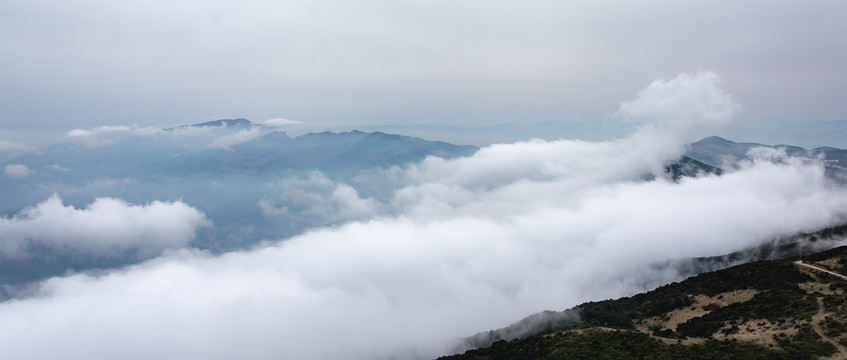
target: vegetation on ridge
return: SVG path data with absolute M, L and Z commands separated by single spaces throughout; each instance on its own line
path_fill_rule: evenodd
M 727 359 L 733 358 L 756 359 L 813 359 L 832 356 L 847 356 L 847 281 L 825 273 L 794 264 L 792 260 L 774 260 L 749 263 L 718 271 L 698 275 L 681 282 L 666 285 L 649 292 L 614 300 L 590 302 L 577 306 L 582 318 L 576 327 L 508 342 L 500 340 L 488 348 L 472 350 L 440 359 Z M 847 274 L 847 246 L 804 257 L 805 263 Z

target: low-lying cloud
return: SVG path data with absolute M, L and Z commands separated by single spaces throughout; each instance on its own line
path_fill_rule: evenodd
M 293 125 L 301 124 L 301 122 L 284 118 L 273 118 L 261 122 L 261 124 L 265 126 L 276 127 L 287 127 Z
M 233 146 L 259 138 L 263 135 L 263 131 L 257 127 L 251 127 L 234 133 L 214 139 L 211 143 L 209 147 L 230 150 L 232 146 Z
M 75 129 L 70 131 L 66 134 L 67 138 L 86 147 L 90 148 L 111 145 L 128 137 L 135 136 L 150 136 L 164 133 L 162 129 L 151 127 L 143 127 L 119 125 L 121 126 L 100 126 L 89 129 Z
M 166 249 L 184 248 L 194 237 L 198 228 L 211 225 L 203 213 L 181 202 L 154 202 L 144 205 L 133 205 L 115 198 L 99 198 L 83 209 L 66 206 L 56 194 L 43 202 L 24 209 L 11 218 L 0 218 L 0 232 L 3 236 L 0 246 L 0 258 L 11 259 L 24 259 L 34 256 L 88 256 L 96 258 L 130 256 L 134 258 L 148 258 L 159 254 Z
M 64 172 L 71 171 L 69 168 L 61 166 L 57 164 L 49 164 L 44 167 L 52 170 Z
M 712 72 L 705 71 L 691 74 L 683 73 L 671 80 L 656 80 L 639 92 L 638 98 L 621 103 L 617 114 L 627 120 L 656 124 L 662 126 L 671 126 L 678 130 L 689 129 L 695 124 L 702 126 L 703 124 L 722 125 L 727 123 L 737 111 L 739 107 L 728 94 L 719 87 L 721 81 L 719 76 Z
M 4 167 L 4 174 L 10 177 L 15 178 L 23 178 L 27 177 L 33 173 L 34 171 L 26 166 L 21 164 L 9 164 Z
M 215 130 L 228 128 L 225 123 L 221 126 L 184 126 L 168 129 L 163 129 L 151 127 L 125 126 L 100 126 L 89 129 L 77 129 L 67 132 L 66 138 L 77 144 L 89 148 L 97 148 L 112 145 L 130 138 L 149 138 L 157 136 L 167 137 L 173 140 L 182 141 L 185 148 L 218 149 L 230 150 L 234 146 L 259 138 L 263 135 L 285 125 L 298 124 L 298 122 L 280 118 L 267 120 L 265 126 L 252 126 L 241 129 L 236 128 L 222 135 Z
M 39 284 L 33 296 L 0 303 L 0 346 L 10 358 L 29 359 L 65 357 L 146 359 L 153 358 L 212 359 L 244 358 L 355 359 L 432 358 L 450 351 L 463 338 L 484 330 L 502 327 L 540 310 L 562 310 L 586 301 L 626 296 L 680 278 L 678 269 L 651 266 L 668 259 L 722 254 L 755 246 L 776 238 L 844 222 L 847 217 L 847 193 L 825 178 L 823 165 L 814 161 L 755 159 L 722 176 L 706 175 L 674 182 L 662 176 L 663 167 L 681 157 L 683 134 L 702 123 L 711 124 L 724 103 L 706 98 L 682 125 L 655 126 L 622 139 L 601 142 L 537 141 L 490 146 L 470 157 L 451 160 L 431 158 L 408 168 L 386 170 L 396 189 L 385 201 L 361 197 L 340 184 L 313 173 L 314 188 L 294 178 L 274 185 L 283 189 L 281 196 L 303 197 L 322 216 L 338 215 L 332 204 L 358 204 L 351 222 L 323 228 L 258 248 L 215 256 L 191 249 L 175 251 L 146 262 L 100 275 L 82 274 L 53 278 Z M 268 199 L 265 216 L 283 218 L 289 214 Z M 315 201 L 311 195 L 329 190 L 335 195 Z M 170 221 L 171 216 L 158 218 L 154 223 Z M 49 207 L 71 211 L 60 204 Z
M 356 190 L 349 185 L 332 181 L 319 171 L 315 170 L 309 173 L 306 178 L 291 177 L 269 185 L 273 193 L 281 193 L 278 197 L 259 200 L 259 205 L 264 216 L 271 218 L 276 221 L 310 224 L 310 226 L 317 226 L 342 223 L 355 220 L 362 220 L 379 214 L 384 206 L 371 198 L 362 198 Z M 296 211 L 289 211 L 289 207 L 294 207 Z
M 649 264 L 671 258 L 720 254 L 759 244 L 769 239 L 838 223 L 847 211 L 847 195 L 829 186 L 818 164 L 777 164 L 761 161 L 722 177 L 709 176 L 675 183 L 667 181 L 614 180 L 564 191 L 559 178 L 533 182 L 519 178 L 490 191 L 462 187 L 467 193 L 485 191 L 475 206 L 448 204 L 423 196 L 418 206 L 434 209 L 315 231 L 260 249 L 214 256 L 186 250 L 102 276 L 77 275 L 42 282 L 37 299 L 0 303 L 0 345 L 16 358 L 43 358 L 57 356 L 104 358 L 117 352 L 128 358 L 172 357 L 177 358 L 286 358 L 319 359 L 344 357 L 353 359 L 433 357 L 452 348 L 453 340 L 482 330 L 500 327 L 538 310 L 567 308 L 584 301 L 626 295 L 679 278 L 674 269 L 654 269 Z M 433 213 L 435 208 L 448 212 L 444 215 L 415 216 L 411 214 Z

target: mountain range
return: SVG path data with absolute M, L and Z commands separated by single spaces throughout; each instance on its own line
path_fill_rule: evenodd
M 143 203 L 152 200 L 181 199 L 191 205 L 200 207 L 220 228 L 244 220 L 244 216 L 255 216 L 259 210 L 258 201 L 278 190 L 256 191 L 287 179 L 306 179 L 315 171 L 330 181 L 351 183 L 362 196 L 373 196 L 382 185 L 364 181 L 357 184 L 349 179 L 365 173 L 418 162 L 431 155 L 447 159 L 470 155 L 479 149 L 475 146 L 458 145 L 406 136 L 379 132 L 368 133 L 359 131 L 310 133 L 292 138 L 285 133 L 240 118 L 214 121 L 140 133 L 108 133 L 80 138 L 69 137 L 69 141 L 18 157 L 4 163 L 0 166 L 23 166 L 31 172 L 25 177 L 0 176 L 0 184 L 5 190 L 0 196 L 0 214 L 13 214 L 58 192 L 66 204 L 82 207 L 97 197 L 112 196 L 136 203 Z M 286 237 L 314 224 L 301 224 L 268 232 L 262 236 Z M 201 242 L 195 245 L 209 248 Z
M 768 145 L 756 143 L 735 142 L 716 136 L 711 136 L 689 144 L 685 156 L 713 167 L 728 170 L 737 167 L 740 162 L 751 160 L 755 155 L 766 155 L 776 160 L 786 157 L 809 159 L 819 159 L 823 161 L 825 166 L 827 175 L 842 182 L 847 178 L 847 150 L 830 147 L 820 147 L 812 149 L 805 149 L 800 147 L 787 145 Z M 768 151 L 767 155 L 763 154 L 762 150 Z
M 12 222 L 27 209 L 36 208 L 56 193 L 62 203 L 82 210 L 99 198 L 115 198 L 133 204 L 147 204 L 153 201 L 179 201 L 201 211 L 214 226 L 199 229 L 190 247 L 217 252 L 248 248 L 266 240 L 285 239 L 311 228 L 337 224 L 373 215 L 372 198 L 388 196 L 394 185 L 386 176 L 392 167 L 401 168 L 433 156 L 447 159 L 472 155 L 478 147 L 452 144 L 401 135 L 362 131 L 313 133 L 292 137 L 284 132 L 240 119 L 227 119 L 163 129 L 103 128 L 69 133 L 68 141 L 3 162 L 0 168 L 26 168 L 20 177 L 8 171 L 0 179 L 0 213 Z M 61 273 L 67 269 L 110 268 L 141 260 L 134 254 L 117 258 L 94 258 L 55 253 L 45 253 L 24 259 L 10 259 L 0 262 L 0 284 L 27 281 Z M 33 247 L 34 255 L 44 252 Z
M 359 131 L 310 133 L 292 138 L 285 133 L 254 124 L 245 119 L 227 119 L 167 129 L 142 135 L 126 136 L 118 139 L 106 138 L 99 143 L 64 143 L 5 162 L 22 164 L 36 171 L 30 179 L 49 176 L 84 174 L 106 176 L 135 176 L 146 173 L 161 176 L 180 176 L 237 172 L 278 172 L 320 169 L 327 173 L 348 174 L 353 171 L 376 167 L 394 166 L 419 161 L 430 155 L 446 158 L 472 155 L 478 148 L 474 146 L 454 144 L 380 132 L 367 133 Z M 68 170 L 56 172 L 37 171 L 47 168 Z

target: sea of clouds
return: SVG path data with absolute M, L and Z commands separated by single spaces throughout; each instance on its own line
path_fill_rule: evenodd
M 11 292 L 16 296 L 0 304 L 0 348 L 8 359 L 76 358 L 287 359 L 427 359 L 455 351 L 462 338 L 484 330 L 498 328 L 545 309 L 562 310 L 584 302 L 634 294 L 680 278 L 677 269 L 650 266 L 669 259 L 717 255 L 756 246 L 772 239 L 842 223 L 847 215 L 847 193 L 825 177 L 821 163 L 766 154 L 721 176 L 705 175 L 675 182 L 663 175 L 664 167 L 680 158 L 692 136 L 729 121 L 738 106 L 719 86 L 717 74 L 702 72 L 654 82 L 621 106 L 616 116 L 642 124 L 631 136 L 599 142 L 538 140 L 489 146 L 468 157 L 448 160 L 432 157 L 414 165 L 368 174 L 372 180 L 389 184 L 391 195 L 380 198 L 361 195 L 351 186 L 314 173 L 307 179 L 281 179 L 271 186 L 300 189 L 284 193 L 307 210 L 296 216 L 327 217 L 326 225 L 285 240 L 263 242 L 258 247 L 218 254 L 184 246 L 198 230 L 212 225 L 200 211 L 178 201 L 135 205 L 111 198 L 100 199 L 83 209 L 65 206 L 57 196 L 0 222 L 4 237 L 1 256 L 22 256 L 20 241 L 37 241 L 72 252 L 136 251 L 162 253 L 149 261 L 103 272 L 65 274 Z M 283 219 L 292 214 L 269 198 L 260 205 L 265 219 Z M 97 234 L 107 227 L 121 228 L 114 242 Z

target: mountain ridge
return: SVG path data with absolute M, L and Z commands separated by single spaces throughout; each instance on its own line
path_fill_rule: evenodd
M 812 161 L 819 161 L 823 163 L 825 175 L 838 183 L 847 184 L 847 150 L 830 147 L 819 147 L 810 149 L 789 145 L 768 145 L 756 143 L 735 142 L 716 136 L 710 136 L 689 144 L 686 156 L 722 170 L 732 170 L 738 167 L 741 161 L 750 161 L 757 157 L 768 155 L 777 161 L 787 156 Z M 764 154 L 756 149 L 761 149 L 770 152 L 770 154 Z
M 778 260 L 765 260 L 739 264 L 715 271 L 704 272 L 682 281 L 665 285 L 650 291 L 614 300 L 591 301 L 563 311 L 547 311 L 531 315 L 507 327 L 477 334 L 465 339 L 464 346 L 476 349 L 438 359 L 571 359 L 607 357 L 616 358 L 661 358 L 659 354 L 675 358 L 713 358 L 717 356 L 792 359 L 825 357 L 835 355 L 847 357 L 847 304 L 844 300 L 847 292 L 847 280 L 832 281 L 794 263 L 800 252 L 796 248 L 781 254 L 787 255 Z M 805 261 L 829 270 L 847 274 L 847 245 L 803 257 Z M 847 224 L 804 235 L 818 242 L 818 236 L 843 239 L 847 232 Z M 586 349 L 587 344 L 593 344 L 594 349 Z M 738 255 L 729 254 L 722 257 L 731 258 Z M 702 258 L 706 263 L 715 259 Z

